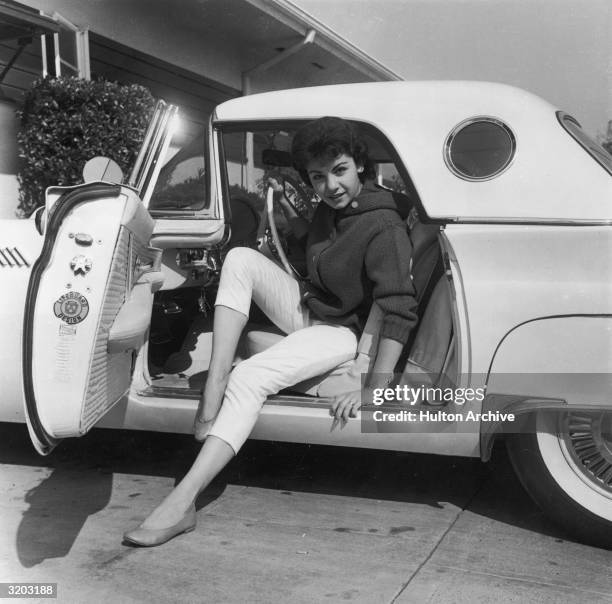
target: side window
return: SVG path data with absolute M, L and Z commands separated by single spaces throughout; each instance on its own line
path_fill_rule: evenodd
M 513 133 L 507 125 L 498 119 L 487 117 L 473 117 L 459 124 L 448 136 L 445 143 L 444 156 L 447 165 L 452 172 L 460 178 L 472 181 L 481 181 L 491 179 L 505 171 L 513 160 L 516 150 L 516 141 Z
M 561 124 L 568 133 L 605 169 L 612 174 L 612 156 L 595 140 L 590 137 L 582 128 L 579 122 L 569 115 L 558 111 L 557 116 Z
M 395 192 L 407 194 L 407 188 L 394 163 L 386 162 L 388 163 L 379 163 L 375 164 L 375 168 L 377 176 L 376 178 L 377 184 Z
M 373 164 L 376 176 L 375 180 L 378 185 L 394 192 L 409 195 L 409 189 L 404 179 L 401 174 L 397 164 L 400 160 L 389 142 L 383 138 L 379 131 L 371 125 L 365 124 L 359 124 L 358 127 L 368 147 L 368 155 Z
M 168 152 L 165 163 L 161 170 L 148 208 L 153 211 L 172 210 L 198 210 L 204 208 L 207 200 L 206 181 L 206 165 L 204 152 L 205 142 L 205 135 L 203 127 L 186 134 L 182 133 L 174 137 Z

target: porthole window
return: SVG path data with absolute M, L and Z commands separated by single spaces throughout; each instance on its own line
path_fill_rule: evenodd
M 506 170 L 513 160 L 516 150 L 516 143 L 514 135 L 508 126 L 499 120 L 489 117 L 475 117 L 460 123 L 448 136 L 445 144 L 444 155 L 446 163 L 450 170 L 459 177 L 471 181 L 479 181 L 491 179 Z

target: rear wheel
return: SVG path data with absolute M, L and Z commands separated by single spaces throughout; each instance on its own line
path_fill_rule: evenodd
M 597 546 L 612 547 L 612 412 L 571 412 L 562 414 L 540 413 L 534 416 L 532 428 L 528 433 L 512 435 L 507 439 L 508 450 L 515 470 L 524 486 L 543 511 L 580 540 Z

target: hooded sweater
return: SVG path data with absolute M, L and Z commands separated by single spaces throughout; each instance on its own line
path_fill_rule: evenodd
M 354 328 L 361 334 L 374 300 L 383 309 L 384 317 L 380 335 L 405 344 L 417 320 L 415 292 L 410 273 L 410 265 L 412 249 L 405 222 L 399 214 L 400 209 L 393 193 L 376 187 L 373 183 L 365 183 L 360 193 L 346 208 L 335 210 L 323 202 L 318 205 L 310 225 L 306 245 L 307 279 L 303 285 L 302 302 L 321 320 Z

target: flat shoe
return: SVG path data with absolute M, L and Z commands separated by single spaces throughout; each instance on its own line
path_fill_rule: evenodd
M 138 546 L 147 547 L 158 546 L 181 534 L 190 532 L 194 530 L 196 525 L 196 515 L 195 506 L 192 507 L 179 522 L 169 527 L 162 529 L 148 529 L 141 526 L 126 532 L 123 536 L 124 541 Z

